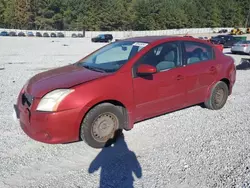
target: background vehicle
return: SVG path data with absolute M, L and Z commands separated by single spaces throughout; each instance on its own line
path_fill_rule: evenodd
M 111 42 L 113 40 L 113 36 L 110 34 L 102 34 L 98 35 L 98 36 L 91 39 L 92 42 Z
M 26 35 L 24 32 L 20 32 L 19 31 L 18 36 L 23 37 L 27 36 Z
M 73 33 L 72 36 L 72 38 L 77 38 L 77 34 Z
M 231 52 L 234 54 L 240 53 L 243 54 L 249 54 L 250 56 L 250 42 L 249 40 L 247 41 L 240 41 L 233 45 L 231 49 Z
M 11 31 L 9 34 L 9 36 L 17 36 L 16 32 Z
M 78 33 L 77 37 L 82 38 L 83 38 L 83 34 L 79 33 Z
M 2 31 L 0 34 L 0 36 L 9 36 L 9 33 L 6 31 Z
M 40 32 L 36 32 L 36 37 L 42 37 L 42 34 Z
M 32 32 L 28 32 L 27 35 L 29 37 L 34 37 L 34 33 Z
M 218 33 L 227 33 L 229 31 L 226 29 L 222 29 L 221 31 L 220 29 Z
M 22 128 L 27 135 L 38 141 L 52 144 L 73 142 L 81 139 L 94 148 L 100 148 L 111 145 L 123 129 L 128 130 L 133 129 L 134 123 L 163 114 L 197 104 L 203 103 L 208 108 L 212 110 L 218 110 L 224 107 L 228 97 L 232 92 L 236 77 L 236 72 L 233 58 L 225 55 L 211 44 L 198 39 L 186 37 L 146 36 L 127 39 L 112 43 L 103 47 L 76 63 L 41 73 L 33 77 L 25 84 L 18 97 L 17 105 L 15 105 L 16 114 L 20 119 Z
M 204 37 L 200 36 L 202 37 L 198 37 L 198 39 L 204 40 L 208 40 L 208 37 Z
M 52 32 L 50 35 L 50 37 L 54 38 L 57 37 L 56 34 Z
M 213 37 L 209 40 L 214 44 L 222 44 L 224 47 L 225 48 L 231 47 L 241 39 L 237 38 L 233 37 L 235 36 L 227 35 L 219 35 L 214 37 Z
M 230 34 L 233 35 L 242 35 L 243 33 L 243 31 L 238 28 L 235 28 L 231 30 Z
M 198 37 L 198 39 L 200 39 L 212 44 L 222 52 L 223 52 L 224 47 L 223 44 L 218 44 L 212 43 L 210 39 L 207 38 L 209 37 Z
M 57 37 L 62 38 L 66 37 L 65 36 L 62 32 L 58 32 L 60 33 L 57 33 Z
M 43 32 L 43 37 L 50 37 L 48 33 L 46 31 L 44 34 Z

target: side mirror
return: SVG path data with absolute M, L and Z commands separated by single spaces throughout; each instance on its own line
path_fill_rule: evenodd
M 140 75 L 151 75 L 156 73 L 157 71 L 156 67 L 152 66 L 153 65 L 142 64 L 138 66 L 137 70 L 137 74 Z

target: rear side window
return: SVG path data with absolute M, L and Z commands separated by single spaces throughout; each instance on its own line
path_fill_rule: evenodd
M 185 41 L 184 43 L 185 57 L 186 63 L 187 65 L 212 60 L 214 59 L 213 49 L 211 46 L 201 43 L 197 42 L 193 42 Z
M 111 39 L 112 37 L 112 35 L 106 35 L 105 34 L 106 38 Z

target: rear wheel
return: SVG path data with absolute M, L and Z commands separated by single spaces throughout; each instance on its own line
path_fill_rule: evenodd
M 94 108 L 90 110 L 84 119 L 81 126 L 81 131 L 80 135 L 81 139 L 85 141 L 88 145 L 94 148 L 101 148 L 110 146 L 111 144 L 115 142 L 118 137 L 122 134 L 123 126 L 125 118 L 124 119 L 123 111 L 122 107 L 113 105 L 113 104 L 108 103 L 104 103 L 94 107 Z
M 228 98 L 229 93 L 229 89 L 226 83 L 221 81 L 216 84 L 215 85 L 212 90 L 210 96 L 208 100 L 204 103 L 206 108 L 213 110 L 219 110 L 223 108 L 226 103 L 226 102 Z

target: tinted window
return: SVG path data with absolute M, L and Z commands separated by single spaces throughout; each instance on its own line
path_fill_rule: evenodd
M 105 39 L 105 35 L 101 34 L 97 36 L 97 37 L 101 39 Z
M 194 42 L 184 42 L 185 53 L 186 59 L 185 57 L 187 65 L 197 63 L 205 61 L 212 60 L 213 58 L 213 49 L 212 47 L 202 43 Z
M 106 37 L 110 37 L 111 39 L 112 35 L 106 35 Z
M 145 54 L 139 61 L 136 67 L 140 64 L 148 64 L 156 67 L 159 72 L 162 71 L 174 68 L 181 65 L 180 56 L 180 52 L 178 43 L 174 42 L 168 42 L 155 47 Z

